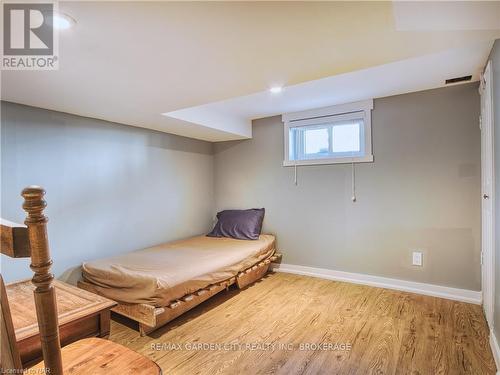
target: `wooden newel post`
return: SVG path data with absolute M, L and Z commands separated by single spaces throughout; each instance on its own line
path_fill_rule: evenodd
M 27 217 L 24 223 L 28 226 L 28 230 L 31 252 L 31 269 L 35 272 L 32 281 L 36 288 L 34 292 L 34 296 L 44 362 L 46 368 L 49 374 L 54 375 L 63 375 L 58 324 L 58 317 L 55 290 L 52 284 L 54 277 L 50 270 L 52 263 L 50 255 L 46 226 L 48 219 L 43 213 L 47 203 L 43 199 L 45 192 L 41 187 L 35 186 L 26 187 L 22 192 L 24 199 L 23 209 L 27 212 Z

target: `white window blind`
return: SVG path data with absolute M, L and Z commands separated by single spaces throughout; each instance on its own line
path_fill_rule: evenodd
M 373 101 L 354 103 L 283 115 L 285 127 L 284 135 L 285 139 L 285 153 L 284 166 L 297 165 L 322 164 L 364 162 L 373 162 L 371 142 L 371 110 L 373 106 Z

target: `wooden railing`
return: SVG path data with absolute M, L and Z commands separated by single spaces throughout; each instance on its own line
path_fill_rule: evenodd
M 32 281 L 35 286 L 34 296 L 41 343 L 45 368 L 47 372 L 53 375 L 63 375 L 62 367 L 57 308 L 55 290 L 52 284 L 54 277 L 50 270 L 52 263 L 49 249 L 46 225 L 48 220 L 44 213 L 46 205 L 44 198 L 45 192 L 41 187 L 31 186 L 23 190 L 22 195 L 24 199 L 23 209 L 28 213 L 24 225 L 17 224 L 6 220 L 1 220 L 1 253 L 14 258 L 31 257 L 31 268 L 34 273 Z

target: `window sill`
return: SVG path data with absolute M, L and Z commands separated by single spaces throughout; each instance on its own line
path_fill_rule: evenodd
M 351 157 L 328 159 L 318 159 L 304 160 L 294 161 L 286 160 L 282 163 L 284 167 L 288 167 L 298 165 L 296 166 L 317 165 L 340 164 L 362 163 L 373 162 L 374 160 L 373 155 L 367 155 L 369 156 L 349 158 Z

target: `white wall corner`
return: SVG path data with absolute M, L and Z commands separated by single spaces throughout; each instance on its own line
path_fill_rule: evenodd
M 496 364 L 497 370 L 497 375 L 500 375 L 500 347 L 499 342 L 493 330 L 493 328 L 490 332 L 490 344 L 494 359 Z
M 377 276 L 326 269 L 295 265 L 281 263 L 277 264 L 272 263 L 272 269 L 275 271 L 315 277 L 336 281 L 340 281 L 382 288 L 402 291 L 447 299 L 476 304 L 482 304 L 482 293 L 479 291 L 475 291 L 442 286 Z

